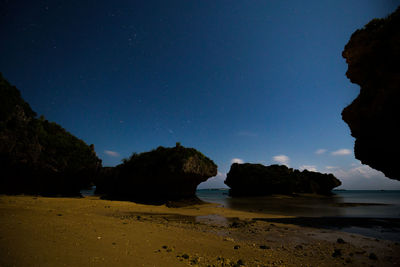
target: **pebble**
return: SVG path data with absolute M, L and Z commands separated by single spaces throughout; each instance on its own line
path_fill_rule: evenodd
M 191 263 L 194 264 L 198 264 L 200 262 L 200 258 L 198 257 L 193 257 L 195 258 L 191 259 Z
M 303 246 L 301 245 L 297 245 L 295 248 L 295 249 L 302 250 L 303 248 Z
M 338 244 L 345 244 L 346 243 L 342 238 L 338 238 L 337 241 Z
M 377 254 L 371 253 L 369 255 L 369 259 L 373 260 L 377 260 L 378 259 L 376 255 Z
M 240 259 L 239 259 L 236 264 L 239 266 L 245 265 L 244 261 Z
M 342 256 L 342 254 L 341 249 L 334 249 L 334 252 L 332 253 L 332 257 L 338 257 Z

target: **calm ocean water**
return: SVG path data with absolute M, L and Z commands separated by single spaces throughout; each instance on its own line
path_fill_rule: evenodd
M 335 195 L 318 197 L 314 196 L 297 196 L 293 197 L 289 196 L 242 197 L 236 198 L 229 197 L 228 193 L 228 189 L 202 189 L 196 191 L 197 196 L 204 201 L 213 203 L 217 203 L 225 207 L 247 211 L 261 212 L 269 214 L 284 215 L 302 217 L 359 217 L 382 218 L 400 218 L 400 190 L 355 190 L 333 191 Z M 89 190 L 81 190 L 82 196 L 89 196 L 94 194 L 94 188 Z
M 292 197 L 284 196 L 248 197 L 234 198 L 228 197 L 228 189 L 205 189 L 203 190 L 197 190 L 197 196 L 204 201 L 221 204 L 223 206 L 234 209 L 280 215 L 286 215 L 302 217 L 359 217 L 382 218 L 400 218 L 400 190 L 388 190 L 384 191 L 372 190 L 356 190 L 334 191 L 334 195 L 323 197 L 308 196 L 310 197 L 300 196 Z
M 347 232 L 359 234 L 375 238 L 395 241 L 400 243 L 400 190 L 392 190 L 383 191 L 373 190 L 356 190 L 334 191 L 334 195 L 330 196 L 280 196 L 248 197 L 232 198 L 228 196 L 228 189 L 203 189 L 196 192 L 197 196 L 204 201 L 219 204 L 222 206 L 239 210 L 270 214 L 290 216 L 295 216 L 295 218 L 284 219 L 276 219 L 277 222 L 290 223 L 320 228 L 337 229 Z M 81 190 L 82 196 L 89 196 L 94 195 L 94 188 L 87 190 Z

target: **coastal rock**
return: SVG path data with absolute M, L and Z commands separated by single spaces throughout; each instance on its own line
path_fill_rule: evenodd
M 294 170 L 283 165 L 275 165 L 265 166 L 261 164 L 253 164 L 247 163 L 241 164 L 235 163 L 231 165 L 230 170 L 224 183 L 230 187 L 230 196 L 259 196 L 273 194 L 311 193 L 325 195 L 330 194 L 332 189 L 342 184 L 333 174 L 325 174 L 303 170 L 305 171 Z
M 93 182 L 96 171 L 101 166 L 101 162 L 96 156 L 93 145 L 89 146 L 55 123 L 45 120 L 43 116 L 38 119 L 28 103 L 23 100 L 18 89 L 10 84 L 0 75 L 0 193 L 14 194 L 19 193 L 50 195 L 80 195 L 80 189 L 87 187 Z
M 195 198 L 195 192 L 198 185 L 217 174 L 217 167 L 214 162 L 193 148 L 185 148 L 178 143 L 175 147 L 170 148 L 160 147 L 151 151 L 138 154 L 135 153 L 121 164 L 113 168 L 103 168 L 99 177 L 96 183 L 96 192 L 103 194 L 110 198 L 124 199 L 136 201 L 162 202 L 166 201 Z
M 400 180 L 400 172 L 396 155 L 400 149 L 400 130 L 398 126 L 400 110 L 400 64 L 400 6 L 394 13 L 384 19 L 375 19 L 370 22 L 362 29 L 355 31 L 346 45 L 342 54 L 348 65 L 346 75 L 352 83 L 360 84 L 360 93 L 354 101 L 342 111 L 342 118 L 350 128 L 352 136 L 356 138 L 354 148 L 355 157 L 363 163 L 383 172 L 389 178 Z

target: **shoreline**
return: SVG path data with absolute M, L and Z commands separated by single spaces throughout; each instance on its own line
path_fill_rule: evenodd
M 323 223 L 317 221 L 312 225 L 296 223 L 296 218 L 292 216 L 284 216 L 227 209 L 217 204 L 205 204 L 174 208 L 169 208 L 164 205 L 159 206 L 139 204 L 131 202 L 103 200 L 96 197 L 70 198 L 57 198 L 26 196 L 12 196 L 0 195 L 0 265 L 9 266 L 24 266 L 29 265 L 52 266 L 60 265 L 73 266 L 109 265 L 124 266 L 238 266 L 242 263 L 246 266 L 298 266 L 302 265 L 325 266 L 362 266 L 366 264 L 377 266 L 388 266 L 400 264 L 400 244 L 393 241 L 368 237 L 358 234 L 353 234 L 323 227 Z

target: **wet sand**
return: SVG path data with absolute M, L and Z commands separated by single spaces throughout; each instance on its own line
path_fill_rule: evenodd
M 216 204 L 207 204 L 176 208 L 169 208 L 165 206 L 143 205 L 130 202 L 102 200 L 96 197 L 74 198 L 50 198 L 26 196 L 0 196 L 0 266 L 189 266 L 344 266 L 395 266 L 400 264 L 400 244 L 394 241 L 373 238 L 320 227 L 318 221 L 308 224 L 292 218 L 262 213 L 239 211 L 220 207 Z

